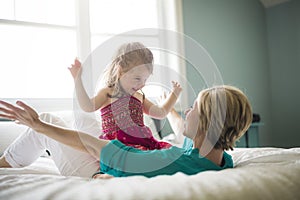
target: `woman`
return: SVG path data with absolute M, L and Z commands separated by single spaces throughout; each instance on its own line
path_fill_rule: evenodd
M 250 126 L 252 119 L 252 111 L 249 101 L 242 91 L 235 87 L 223 85 L 210 88 L 201 91 L 194 102 L 193 106 L 186 114 L 185 125 L 183 135 L 191 139 L 189 144 L 184 148 L 180 148 L 173 146 L 169 149 L 144 151 L 136 148 L 127 146 L 117 140 L 108 141 L 95 138 L 87 134 L 52 125 L 39 119 L 39 116 L 32 108 L 21 102 L 17 102 L 17 106 L 1 101 L 0 102 L 3 106 L 0 109 L 3 113 L 0 116 L 9 119 L 14 120 L 18 123 L 28 126 L 38 134 L 42 134 L 71 147 L 91 155 L 100 162 L 99 174 L 105 174 L 104 178 L 113 176 L 117 177 L 137 175 L 141 175 L 151 177 L 158 175 L 167 174 L 171 175 L 177 172 L 182 172 L 186 174 L 194 174 L 208 170 L 220 170 L 233 167 L 233 162 L 231 157 L 224 150 L 233 149 L 236 140 L 240 138 Z M 0 160 L 0 167 L 10 166 L 6 160 L 4 155 Z M 95 177 L 103 178 L 103 175 L 96 175 Z

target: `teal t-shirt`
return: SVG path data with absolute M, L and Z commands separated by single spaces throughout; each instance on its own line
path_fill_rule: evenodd
M 100 164 L 101 172 L 117 177 L 123 177 L 135 175 L 142 175 L 148 177 L 153 177 L 159 175 L 171 175 L 180 172 L 190 175 L 209 170 L 220 170 L 233 167 L 233 162 L 231 156 L 224 151 L 223 160 L 224 165 L 221 167 L 215 164 L 206 158 L 199 155 L 199 149 L 190 147 L 186 149 L 173 146 L 169 149 L 151 150 L 146 151 L 127 146 L 117 140 L 112 140 L 101 150 Z

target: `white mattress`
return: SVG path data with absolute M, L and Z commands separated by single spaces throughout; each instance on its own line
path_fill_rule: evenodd
M 0 199 L 6 200 L 11 199 L 75 199 L 120 199 L 124 200 L 129 199 L 203 199 L 207 200 L 211 199 L 215 200 L 222 199 L 238 200 L 257 199 L 268 199 L 293 200 L 300 199 L 300 148 L 283 149 L 279 148 L 239 148 L 229 152 L 233 157 L 235 161 L 235 168 L 218 171 L 209 171 L 190 176 L 180 173 L 170 176 L 160 176 L 149 178 L 138 176 L 123 178 L 116 178 L 107 180 L 97 179 L 91 179 L 75 177 L 65 177 L 60 175 L 51 159 L 41 157 L 33 165 L 20 169 L 0 169 Z

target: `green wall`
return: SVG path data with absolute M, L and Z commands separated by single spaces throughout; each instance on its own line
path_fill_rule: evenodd
M 224 83 L 236 86 L 242 89 L 248 96 L 252 104 L 254 113 L 259 113 L 264 124 L 259 130 L 260 146 L 273 146 L 272 139 L 273 135 L 271 131 L 272 124 L 271 119 L 271 100 L 270 73 L 268 55 L 267 34 L 265 9 L 261 3 L 257 0 L 182 0 L 183 12 L 184 33 L 198 42 L 207 50 L 218 67 L 222 76 Z M 196 76 L 192 66 L 188 64 L 187 69 L 188 79 L 195 89 L 201 90 L 204 86 L 201 77 Z M 194 96 L 191 92 L 189 102 L 192 106 Z M 186 47 L 186 54 L 193 53 Z
M 265 9 L 259 0 L 183 0 L 183 11 L 184 33 L 198 42 L 207 50 L 217 65 L 225 84 L 229 84 L 237 86 L 243 90 L 248 96 L 252 104 L 254 112 L 261 115 L 263 126 L 259 128 L 259 134 L 260 146 L 292 147 L 300 145 L 300 136 L 299 132 L 300 128 L 299 118 L 300 112 L 300 62 L 300 0 L 293 0 Z M 193 95 L 206 86 L 203 77 L 199 76 L 189 63 L 187 69 L 188 79 L 195 91 L 189 90 L 189 102 L 191 105 L 195 96 Z M 193 54 L 189 48 L 186 48 L 186 55 Z
M 267 9 L 266 13 L 269 50 L 271 86 L 271 96 L 272 132 L 271 143 L 277 146 L 289 147 L 294 146 L 300 146 L 300 116 L 300 53 L 300 1 L 294 0 L 293 1 L 273 7 Z

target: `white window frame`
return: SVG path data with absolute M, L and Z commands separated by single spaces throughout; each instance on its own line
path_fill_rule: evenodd
M 178 33 L 178 35 L 182 34 L 183 36 L 184 32 L 183 19 L 182 4 L 182 0 L 165 0 L 161 1 L 158 1 L 159 5 L 159 10 L 160 28 L 170 30 Z M 185 54 L 184 37 L 180 37 L 178 37 L 175 41 L 165 36 L 162 41 L 166 41 L 167 44 L 163 45 L 167 47 L 172 44 L 174 50 L 179 54 L 174 58 L 164 58 L 168 66 L 172 66 L 179 74 L 186 79 L 186 69 Z M 181 110 L 181 108 L 185 108 L 189 107 L 188 104 L 187 86 L 185 80 L 179 81 L 183 89 L 183 92 L 180 97 L 180 105 L 176 103 L 175 108 L 177 110 Z M 162 79 L 167 77 L 161 77 Z M 166 75 L 161 75 L 164 76 Z
M 91 52 L 91 38 L 89 18 L 89 0 L 75 0 L 76 22 L 75 27 L 56 25 L 49 25 L 40 23 L 24 22 L 8 20 L 0 20 L 0 23 L 4 23 L 26 25 L 30 25 L 48 27 L 53 27 L 71 29 L 75 29 L 77 37 L 78 56 L 83 59 L 87 58 Z M 158 4 L 159 23 L 159 27 L 163 29 L 167 29 L 181 33 L 183 33 L 182 12 L 182 0 L 165 0 L 163 1 L 157 0 Z M 33 107 L 39 112 L 46 112 L 62 110 L 73 110 L 73 98 L 54 98 L 50 99 L 38 98 L 30 99 L 32 98 L 23 98 L 23 100 Z M 186 76 L 186 71 L 185 62 L 181 59 L 179 59 L 174 62 L 177 62 L 176 69 L 182 76 Z M 184 55 L 184 40 L 179 40 L 181 41 L 176 41 L 177 51 L 182 55 Z M 181 95 L 181 105 L 187 106 L 187 95 Z M 18 99 L 10 98 L 4 98 L 4 100 L 14 103 Z M 165 58 L 167 63 L 172 63 L 173 61 L 169 61 L 168 58 Z M 186 86 L 182 83 L 183 90 L 185 91 Z M 167 19 L 173 19 L 172 22 Z
M 4 101 L 8 101 L 9 102 L 14 103 L 18 100 L 21 100 L 27 103 L 32 106 L 39 112 L 43 112 L 61 110 L 68 110 L 72 109 L 72 105 L 73 101 L 72 98 L 3 98 Z M 12 20 L 0 19 L 0 24 L 16 25 L 23 26 L 41 27 L 48 28 L 64 29 L 69 30 L 76 30 L 76 27 L 72 26 L 58 25 L 47 24 L 41 23 L 31 22 L 27 22 L 15 20 Z

